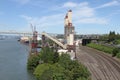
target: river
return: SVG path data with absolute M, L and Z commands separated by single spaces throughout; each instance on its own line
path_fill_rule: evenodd
M 16 40 L 15 40 L 9 39 L 11 40 L 0 40 L 0 80 L 36 80 L 32 74 L 33 73 L 28 72 L 26 67 L 27 63 L 28 53 L 29 55 L 28 50 L 28 46 L 21 44 Z

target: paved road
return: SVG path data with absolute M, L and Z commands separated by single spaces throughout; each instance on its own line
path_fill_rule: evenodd
M 120 61 L 119 61 L 108 55 L 107 55 L 103 52 L 90 48 L 84 46 L 80 46 L 79 49 L 77 46 L 77 56 L 78 60 L 82 63 L 88 68 L 91 73 L 92 80 L 120 80 Z

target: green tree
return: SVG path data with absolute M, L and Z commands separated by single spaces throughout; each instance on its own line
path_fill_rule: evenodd
M 52 70 L 53 74 L 52 77 L 53 75 L 53 80 L 64 80 L 64 72 L 65 70 L 60 64 L 56 63 L 54 64 L 49 68 Z
M 43 47 L 40 53 L 41 55 L 41 59 L 42 59 L 44 63 L 53 63 L 54 55 L 54 51 L 48 47 L 44 47 L 44 49 Z
M 80 64 L 78 68 L 76 67 L 77 68 L 73 68 L 73 73 L 74 71 L 73 78 L 76 80 L 77 80 L 77 78 L 85 77 L 83 78 L 88 79 L 89 79 L 90 73 L 87 68 L 83 65 Z
M 112 55 L 113 57 L 117 55 L 118 52 L 119 54 L 119 49 L 118 48 L 114 48 L 112 52 Z
M 61 57 L 60 55 L 58 63 L 66 69 L 70 68 L 69 67 L 70 61 L 71 63 L 70 55 L 66 54 L 61 54 Z
M 108 34 L 104 35 L 103 35 L 99 37 L 99 40 L 102 41 L 107 41 L 108 39 Z
M 38 80 L 64 80 L 64 73 L 65 69 L 61 66 L 58 64 L 57 63 L 52 65 L 53 64 L 46 63 L 48 64 L 45 63 L 40 65 L 35 69 L 34 75 L 37 77 Z
M 92 79 L 87 79 L 83 77 L 81 77 L 76 80 L 90 80 Z
M 58 63 L 65 68 L 64 74 L 65 80 L 76 80 L 80 77 L 84 77 L 84 78 L 88 79 L 90 75 L 90 73 L 87 68 L 80 63 L 77 62 L 79 61 L 73 60 L 70 59 L 70 55 L 66 54 L 62 54 L 60 57 L 60 58 Z
M 39 78 L 38 80 L 53 80 L 53 74 L 51 69 L 46 69 L 48 70 L 45 70 Z
M 52 64 L 43 63 L 45 64 L 42 64 L 38 65 L 34 72 L 34 74 L 38 80 L 41 80 L 39 79 L 43 80 L 40 78 L 44 78 L 42 77 L 44 72 L 46 71 L 47 73 L 46 69 L 47 71 L 51 65 Z M 47 74 L 48 77 L 50 75 L 48 74 Z M 47 72 L 49 73 L 49 71 Z
M 118 39 L 120 39 L 120 34 L 118 32 L 116 35 L 117 40 Z
M 57 63 L 59 60 L 59 53 L 58 52 L 54 52 L 53 61 L 55 63 Z
M 116 35 L 114 30 L 113 33 L 111 30 L 108 37 L 108 41 L 111 42 L 115 40 L 116 39 Z
M 117 58 L 120 58 L 120 52 L 118 53 L 117 54 Z
M 58 63 L 50 64 L 52 63 L 45 63 L 38 65 L 34 72 L 34 74 L 37 78 L 39 80 L 74 80 L 81 79 L 85 79 L 87 80 L 89 78 L 90 74 L 86 67 L 81 64 L 77 63 L 79 62 L 75 60 L 75 61 L 70 59 L 70 55 L 68 54 L 62 54 L 59 58 L 59 59 Z
M 27 69 L 30 70 L 34 70 L 37 66 L 39 64 L 40 56 L 41 55 L 33 55 L 29 56 L 27 64 Z

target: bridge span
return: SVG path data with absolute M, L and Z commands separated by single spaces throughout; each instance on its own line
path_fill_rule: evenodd
M 38 35 L 41 35 L 39 36 L 43 35 L 51 40 L 64 49 L 66 49 L 66 45 L 63 44 L 58 40 L 52 36 L 51 37 L 51 33 L 47 33 L 43 32 L 42 33 L 38 33 Z M 17 32 L 13 31 L 15 32 L 11 31 L 0 31 L 0 34 L 12 34 L 25 35 L 31 35 L 32 37 L 33 33 L 31 32 Z M 52 35 L 54 35 L 53 33 Z
M 0 31 L 0 34 L 12 34 L 25 35 L 33 35 L 33 33 L 31 32 L 22 32 L 10 31 Z M 39 33 L 38 35 L 40 35 Z

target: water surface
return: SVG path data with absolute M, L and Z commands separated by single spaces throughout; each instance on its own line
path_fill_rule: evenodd
M 29 54 L 28 51 L 28 46 L 21 44 L 16 40 L 0 40 L 0 80 L 35 80 L 35 79 L 32 74 L 28 72 L 26 66 L 28 55 Z

